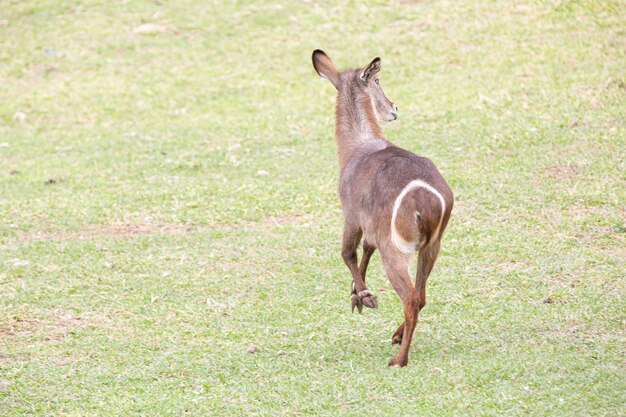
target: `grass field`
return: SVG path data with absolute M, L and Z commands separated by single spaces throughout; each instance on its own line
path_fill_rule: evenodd
M 111 416 L 115 415 L 324 416 L 625 416 L 626 303 L 626 2 L 619 0 L 469 1 L 314 2 L 254 2 L 5 0 L 0 3 L 0 415 Z M 407 369 L 389 369 L 385 364 L 396 352 L 389 339 L 402 319 L 401 304 L 384 275 L 378 254 L 372 260 L 367 282 L 379 299 L 379 309 L 350 314 L 350 275 L 340 256 L 342 217 L 336 190 L 337 172 L 334 138 L 334 88 L 316 76 L 309 57 L 314 48 L 323 48 L 340 68 L 364 65 L 376 56 L 382 56 L 382 85 L 400 110 L 400 120 L 384 125 L 388 140 L 434 160 L 455 192 L 456 204 L 428 288 L 428 304 L 420 316 Z

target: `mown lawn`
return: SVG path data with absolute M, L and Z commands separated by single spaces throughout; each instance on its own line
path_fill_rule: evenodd
M 9 0 L 0 3 L 0 415 L 86 416 L 137 415 L 516 416 L 616 416 L 625 414 L 626 126 L 626 3 L 620 0 L 468 1 L 314 2 L 254 2 Z M 314 48 L 323 48 L 340 68 L 363 65 L 381 55 L 385 93 L 400 107 L 400 120 L 383 126 L 390 141 L 434 160 L 455 191 L 456 205 L 428 289 L 428 304 L 420 316 L 408 368 L 390 370 L 385 364 L 396 352 L 389 339 L 403 317 L 401 307 L 375 254 L 367 277 L 370 288 L 379 296 L 379 309 L 350 314 L 350 276 L 340 256 L 342 217 L 336 192 L 337 172 L 334 139 L 334 88 L 316 76 L 309 57 Z

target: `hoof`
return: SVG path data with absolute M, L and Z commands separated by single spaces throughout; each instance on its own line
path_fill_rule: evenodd
M 396 331 L 393 335 L 392 338 L 392 345 L 399 344 L 401 344 L 403 337 L 404 328 L 404 324 L 402 324 Z
M 367 290 L 362 291 L 357 294 L 355 289 L 353 287 L 352 293 L 350 298 L 351 302 L 352 312 L 354 312 L 354 308 L 357 307 L 359 313 L 362 313 L 363 306 L 376 309 L 378 306 L 377 297 L 372 294 Z
M 406 366 L 408 362 L 408 360 L 399 360 L 396 358 L 392 358 L 394 359 L 390 359 L 388 363 L 388 366 L 396 368 L 401 368 Z
M 362 300 L 364 305 L 367 307 L 375 309 L 379 307 L 378 306 L 377 297 L 372 294 L 367 290 L 366 290 L 359 292 L 358 297 Z
M 351 309 L 353 313 L 356 306 L 360 315 L 361 313 L 363 308 L 363 304 L 356 294 L 352 294 L 350 298 L 351 302 Z

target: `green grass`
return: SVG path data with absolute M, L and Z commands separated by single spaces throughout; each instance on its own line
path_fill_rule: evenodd
M 492 1 L 310 2 L 265 2 L 116 1 L 5 1 L 0 7 L 0 415 L 149 415 L 548 416 L 616 416 L 625 414 L 626 126 L 626 4 L 622 1 Z M 400 120 L 383 126 L 390 141 L 435 160 L 455 192 L 456 204 L 428 289 L 428 304 L 420 317 L 407 369 L 389 369 L 385 364 L 396 352 L 389 339 L 402 318 L 402 310 L 375 254 L 367 279 L 379 299 L 380 309 L 350 314 L 350 277 L 340 255 L 341 211 L 336 193 L 337 167 L 333 135 L 334 88 L 316 77 L 309 58 L 314 48 L 324 48 L 340 68 L 362 65 L 381 55 L 384 91 L 400 108 Z M 143 23 L 160 23 L 160 32 L 140 35 L 133 30 Z

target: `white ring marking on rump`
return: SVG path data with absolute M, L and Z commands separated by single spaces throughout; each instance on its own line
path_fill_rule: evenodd
M 391 234 L 392 240 L 398 249 L 404 253 L 410 254 L 415 252 L 417 242 L 409 242 L 399 235 L 396 226 L 396 220 L 397 212 L 405 196 L 414 189 L 419 187 L 424 188 L 437 196 L 441 204 L 441 216 L 437 227 L 431 238 L 437 238 L 439 233 L 445 211 L 445 202 L 443 197 L 434 187 L 422 180 L 417 179 L 408 183 L 400 193 L 394 203 L 391 222 Z

